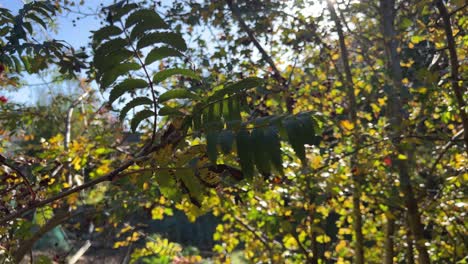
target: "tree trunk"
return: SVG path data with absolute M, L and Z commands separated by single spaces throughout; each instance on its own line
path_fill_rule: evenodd
M 348 113 L 350 120 L 354 126 L 353 137 L 353 146 L 355 149 L 359 149 L 361 145 L 358 132 L 358 126 L 356 100 L 354 90 L 354 84 L 348 57 L 348 52 L 341 23 L 334 8 L 332 1 L 327 1 L 329 11 L 334 22 L 339 39 L 341 57 L 345 74 L 347 90 L 347 95 L 349 104 Z M 364 257 L 364 240 L 362 230 L 362 215 L 360 210 L 361 200 L 361 179 L 363 175 L 361 173 L 358 162 L 357 151 L 351 158 L 350 165 L 352 172 L 352 178 L 354 187 L 352 199 L 353 205 L 352 213 L 353 215 L 354 242 L 355 258 L 355 263 L 359 264 L 363 264 L 365 260 Z
M 385 231 L 385 248 L 384 263 L 387 264 L 393 264 L 394 252 L 394 241 L 395 225 L 395 221 L 393 216 L 389 217 L 387 217 L 387 219 Z
M 406 263 L 409 264 L 415 264 L 414 258 L 413 245 L 413 240 L 410 227 L 409 226 L 409 220 L 407 214 L 406 216 L 406 222 L 407 230 L 406 239 L 407 243 L 406 252 Z
M 384 39 L 384 44 L 387 61 L 387 67 L 390 73 L 391 80 L 393 87 L 386 90 L 388 101 L 388 115 L 391 128 L 390 134 L 397 153 L 403 155 L 403 158 L 396 159 L 395 164 L 399 173 L 400 185 L 400 189 L 404 196 L 404 201 L 408 215 L 410 228 L 416 242 L 416 247 L 418 251 L 418 259 L 420 264 L 430 263 L 430 259 L 428 254 L 423 235 L 423 227 L 417 202 L 414 193 L 410 178 L 410 171 L 411 157 L 403 147 L 400 143 L 399 137 L 405 132 L 405 125 L 403 120 L 407 118 L 404 114 L 408 92 L 402 83 L 402 72 L 400 64 L 400 57 L 397 50 L 398 48 L 397 34 L 394 29 L 395 13 L 395 0 L 380 0 L 382 27 L 382 32 Z

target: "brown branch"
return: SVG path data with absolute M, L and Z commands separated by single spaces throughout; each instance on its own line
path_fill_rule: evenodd
M 8 163 L 7 162 L 5 157 L 1 156 L 0 160 L 0 164 L 3 164 L 14 171 L 16 174 L 22 178 L 28 190 L 31 195 L 31 201 L 35 201 L 36 197 L 36 194 L 32 188 L 30 183 L 26 176 L 15 166 Z
M 143 151 L 140 153 L 138 153 L 134 159 L 128 160 L 119 167 L 106 175 L 62 192 L 54 196 L 44 200 L 32 203 L 27 207 L 21 209 L 0 219 L 0 225 L 4 224 L 34 209 L 48 204 L 61 199 L 79 191 L 92 187 L 100 183 L 108 181 L 112 182 L 124 171 L 129 167 L 139 162 L 147 161 L 151 158 L 149 154 L 155 152 L 168 145 L 172 145 L 174 147 L 185 137 L 174 125 L 170 124 L 167 130 L 164 134 L 161 139 L 161 143 L 153 147 L 147 151 Z
M 429 175 L 434 175 L 435 170 L 437 165 L 445 154 L 450 148 L 450 147 L 454 145 L 458 137 L 459 137 L 463 134 L 464 130 L 465 129 L 462 129 L 454 135 L 449 142 L 445 145 L 444 146 L 435 161 L 431 167 L 431 169 Z
M 442 0 L 436 0 L 435 3 L 443 20 L 444 24 L 443 24 L 446 36 L 448 49 L 449 50 L 451 71 L 451 76 L 452 88 L 456 98 L 459 108 L 460 114 L 462 121 L 465 133 L 465 150 L 468 155 L 468 116 L 465 102 L 463 98 L 463 94 L 467 91 L 459 85 L 459 63 L 457 55 L 456 46 L 451 25 L 451 19 L 446 7 Z
M 152 78 L 151 78 L 146 65 L 143 61 L 140 55 L 140 54 L 131 42 L 127 31 L 122 21 L 119 21 L 121 25 L 124 30 L 123 31 L 127 40 L 128 40 L 128 44 L 132 50 L 139 63 L 141 66 L 148 81 L 149 87 L 151 91 L 151 96 L 152 96 L 154 116 L 152 132 L 151 140 L 150 144 L 154 144 L 155 140 L 156 140 L 157 120 L 158 115 L 157 111 L 158 105 L 158 98 L 156 98 L 156 90 L 153 83 Z
M 16 263 L 20 263 L 20 262 L 24 257 L 27 253 L 27 252 L 31 250 L 36 241 L 37 241 L 45 234 L 54 228 L 70 218 L 73 214 L 69 211 L 61 211 L 55 215 L 43 226 L 36 232 L 32 236 L 32 237 L 20 243 L 20 247 L 15 251 L 13 255 Z
M 137 162 L 145 161 L 150 158 L 147 156 L 143 156 L 138 158 L 126 161 L 118 168 L 104 176 L 98 178 L 83 184 L 79 186 L 74 187 L 60 193 L 52 197 L 48 198 L 44 200 L 31 203 L 28 207 L 21 209 L 0 219 L 0 226 L 18 217 L 20 217 L 26 213 L 32 210 L 46 205 L 55 201 L 59 200 L 72 194 L 80 191 L 94 186 L 100 183 L 108 181 L 112 181 L 121 173 L 126 169 Z
M 270 55 L 268 54 L 256 38 L 253 32 L 247 25 L 241 16 L 240 11 L 235 3 L 235 0 L 226 0 L 227 3 L 234 17 L 239 23 L 241 29 L 247 33 L 249 38 L 261 54 L 263 59 L 267 62 L 272 69 L 274 74 L 275 79 L 282 85 L 284 90 L 287 90 L 287 82 L 285 78 L 281 74 Z
M 349 118 L 354 125 L 353 138 L 354 148 L 359 148 L 361 144 L 360 136 L 358 130 L 357 106 L 351 69 L 348 56 L 349 57 L 344 34 L 341 22 L 336 12 L 332 2 L 329 0 L 327 4 L 339 38 L 340 54 L 343 65 L 346 81 L 348 102 L 349 100 L 348 114 Z M 355 253 L 355 259 L 356 263 L 361 264 L 365 262 L 364 253 L 364 237 L 362 231 L 363 221 L 360 209 L 361 201 L 361 179 L 364 175 L 360 174 L 361 169 L 359 169 L 359 165 L 357 153 L 356 153 L 351 156 L 350 162 L 350 166 L 353 170 L 356 168 L 358 172 L 353 172 L 352 177 L 353 185 L 354 185 L 352 197 L 353 205 L 352 211 L 353 217 L 353 223 L 355 239 L 355 243 L 354 247 Z

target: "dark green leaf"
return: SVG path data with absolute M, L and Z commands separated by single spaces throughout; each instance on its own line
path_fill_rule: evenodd
M 160 116 L 177 115 L 183 115 L 183 113 L 176 108 L 171 107 L 167 106 L 163 106 L 158 112 L 158 113 Z
M 151 33 L 147 34 L 140 39 L 137 44 L 137 48 L 140 49 L 144 48 L 148 46 L 153 45 L 157 43 L 164 43 L 176 48 L 181 51 L 186 51 L 187 47 L 185 41 L 179 34 L 171 32 L 154 32 L 156 33 Z
M 161 71 L 157 73 L 153 76 L 153 82 L 156 84 L 162 82 L 168 78 L 175 75 L 182 75 L 193 79 L 200 80 L 200 77 L 194 72 L 190 70 L 186 69 L 180 69 L 177 68 L 173 69 L 168 69 Z
M 268 174 L 272 171 L 271 170 L 270 162 L 268 152 L 267 154 L 268 149 L 266 145 L 267 143 L 265 139 L 264 129 L 260 128 L 255 128 L 252 132 L 251 138 L 255 145 L 253 151 L 255 164 L 259 172 L 263 174 Z
M 147 30 L 161 29 L 165 29 L 168 27 L 160 17 L 159 20 L 152 19 L 139 22 L 132 30 L 130 36 L 130 40 L 133 41 L 145 35 L 145 34 Z
M 126 79 L 117 85 L 111 90 L 109 98 L 109 103 L 111 104 L 126 92 L 132 91 L 138 88 L 143 88 L 148 87 L 148 83 L 144 80 L 140 79 Z
M 94 64 L 97 70 L 98 70 L 102 73 L 107 71 L 118 65 L 119 65 L 124 61 L 130 58 L 133 54 L 134 53 L 130 51 L 125 49 L 121 49 L 116 51 L 115 51 L 111 54 L 106 54 L 104 55 L 100 54 L 96 54 L 94 58 Z
M 284 127 L 286 131 L 288 136 L 288 140 L 295 152 L 298 157 L 304 162 L 305 162 L 305 152 L 304 141 L 305 141 L 302 137 L 303 135 L 301 131 L 302 127 L 300 123 L 297 119 L 293 117 L 290 117 L 283 120 Z
M 270 160 L 277 172 L 281 174 L 282 175 L 284 175 L 283 167 L 282 165 L 281 146 L 276 127 L 270 126 L 264 130 L 264 132 L 266 152 L 268 155 Z
M 44 20 L 36 16 L 35 14 L 31 13 L 27 15 L 26 18 L 28 18 L 34 21 L 39 24 L 45 29 L 47 29 L 47 26 Z
M 220 146 L 222 151 L 224 154 L 228 154 L 231 152 L 233 143 L 234 143 L 235 137 L 234 132 L 230 130 L 225 130 L 221 131 L 218 138 L 218 142 Z
M 217 103 L 212 103 L 205 108 L 203 114 L 203 125 L 206 131 L 219 130 L 223 129 L 222 116 L 222 112 L 220 112 L 221 108 L 220 107 L 220 102 L 215 102 Z
M 108 54 L 110 54 L 118 50 L 120 50 L 124 48 L 127 44 L 127 41 L 121 38 L 114 38 L 116 39 L 112 39 L 102 44 L 95 50 L 95 54 L 100 54 L 98 55 L 104 56 Z
M 226 95 L 230 95 L 256 87 L 262 84 L 263 80 L 259 78 L 255 77 L 251 77 L 244 79 L 236 83 L 225 86 L 224 88 L 215 92 L 209 99 L 209 101 L 214 100 L 218 100 L 222 98 Z
M 211 132 L 207 132 L 206 136 L 207 146 L 207 153 L 208 157 L 213 164 L 216 164 L 217 156 L 217 152 L 218 134 L 219 136 L 218 132 L 214 131 L 209 131 Z
M 166 92 L 160 95 L 158 100 L 160 104 L 161 103 L 162 103 L 172 99 L 188 99 L 186 98 L 195 99 L 199 99 L 199 96 L 196 94 L 186 89 L 178 88 L 180 89 L 173 89 Z
M 148 53 L 145 62 L 146 65 L 149 65 L 155 61 L 163 59 L 169 57 L 181 57 L 184 55 L 178 51 L 178 50 L 167 47 L 156 47 Z
M 138 126 L 143 120 L 148 118 L 150 117 L 154 117 L 155 115 L 155 113 L 153 111 L 145 109 L 135 114 L 131 121 L 131 129 L 134 133 L 135 132 Z
M 115 26 L 111 25 L 107 26 L 106 26 L 94 32 L 93 37 L 93 42 L 97 45 L 101 43 L 104 39 L 108 39 L 112 36 L 119 35 L 122 33 L 122 30 L 119 28 Z
M 167 28 L 167 26 L 163 19 L 153 10 L 147 9 L 143 9 L 134 12 L 128 16 L 127 21 L 126 19 L 125 27 L 128 28 L 138 23 L 140 23 L 144 21 L 152 21 L 154 25 L 158 25 L 158 28 Z
M 129 71 L 136 70 L 140 69 L 142 67 L 137 63 L 129 62 L 127 63 L 123 63 L 118 65 L 108 72 L 106 72 L 102 75 L 100 83 L 101 83 L 101 88 L 103 89 L 109 86 L 119 77 L 123 75 L 128 73 Z
M 317 139 L 315 130 L 314 125 L 314 121 L 310 113 L 302 113 L 302 114 L 298 114 L 296 117 L 300 123 L 302 127 L 301 131 L 301 138 L 305 141 L 302 143 L 312 145 L 317 145 Z
M 133 4 L 128 4 L 123 6 L 118 4 L 117 4 L 110 6 L 109 7 L 109 8 L 112 12 L 112 19 L 116 21 L 127 14 L 133 10 L 134 10 L 139 7 L 138 6 L 137 4 L 131 3 Z
M 133 108 L 137 106 L 144 105 L 150 105 L 153 103 L 151 99 L 147 97 L 139 97 L 135 98 L 125 105 L 120 112 L 120 120 L 122 121 L 125 117 L 128 112 L 129 111 Z
M 250 134 L 248 130 L 242 130 L 237 133 L 236 137 L 236 141 L 237 153 L 239 159 L 239 163 L 246 178 L 252 178 L 254 173 L 253 152 L 252 143 Z

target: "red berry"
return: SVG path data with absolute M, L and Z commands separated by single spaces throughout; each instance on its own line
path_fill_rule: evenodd
M 390 166 L 392 165 L 392 159 L 388 156 L 386 157 L 385 157 L 383 161 L 384 161 L 385 165 Z

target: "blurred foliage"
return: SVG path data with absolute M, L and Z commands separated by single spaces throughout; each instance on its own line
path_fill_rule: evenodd
M 394 98 L 388 98 L 388 91 L 393 89 L 381 26 L 379 1 L 337 1 L 333 4 L 343 28 L 353 88 L 346 79 L 346 69 L 333 19 L 324 3 L 317 1 L 175 1 L 169 3 L 119 1 L 101 10 L 102 28 L 94 32 L 90 45 L 92 53 L 87 55 L 55 40 L 39 42 L 33 40 L 39 28 L 50 29 L 46 21 L 54 21 L 58 12 L 73 9 L 79 1 L 32 1 L 16 14 L 0 8 L 0 87 L 19 84 L 23 74 L 40 72 L 51 65 L 56 65 L 62 79 L 83 73 L 76 95 L 54 97 L 50 104 L 35 106 L 18 105 L 4 96 L 0 96 L 0 194 L 0 219 L 16 216 L 0 225 L 0 253 L 4 259 L 23 259 L 22 251 L 40 231 L 56 221 L 72 234 L 75 241 L 93 240 L 128 255 L 133 263 L 239 263 L 240 259 L 249 263 L 352 263 L 356 250 L 353 195 L 357 183 L 361 189 L 359 213 L 363 221 L 365 263 L 382 263 L 388 253 L 394 263 L 415 263 L 420 255 L 413 247 L 419 242 L 425 245 L 433 263 L 465 263 L 468 252 L 466 218 L 467 152 L 462 140 L 461 110 L 451 90 L 450 60 L 444 28 L 432 1 L 397 1 L 396 20 L 401 61 L 404 105 L 399 111 L 404 118 L 401 133 L 395 135 L 389 110 Z M 459 85 L 466 90 L 466 2 L 450 1 L 445 3 L 450 13 L 460 74 Z M 216 245 L 207 253 L 202 241 L 208 241 L 203 233 L 196 244 L 156 235 L 151 225 L 175 218 L 173 228 L 187 230 L 180 213 L 211 235 Z M 411 185 L 423 227 L 423 241 L 415 241 L 410 231 L 402 184 Z M 399 176 L 401 161 L 407 161 L 410 181 L 403 183 Z M 350 87 L 356 98 L 356 120 L 350 117 L 349 92 Z M 36 204 L 76 188 L 80 190 L 40 206 Z M 212 213 L 217 219 L 210 223 L 195 220 Z M 107 101 L 102 105 L 95 95 L 104 91 Z M 55 256 L 55 261 L 64 261 L 73 251 Z M 404 154 L 395 147 L 396 140 L 405 149 Z M 351 166 L 350 158 L 356 158 L 358 166 Z M 388 223 L 394 223 L 394 230 L 388 230 Z M 62 210 L 71 213 L 62 219 Z M 392 241 L 391 252 L 384 248 Z M 99 87 L 93 90 L 94 80 Z

